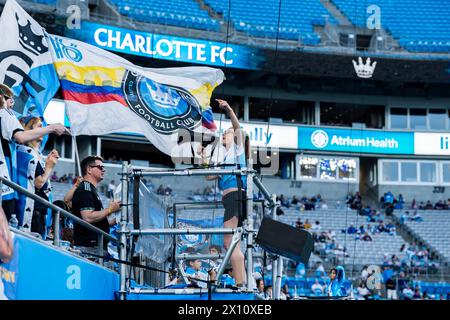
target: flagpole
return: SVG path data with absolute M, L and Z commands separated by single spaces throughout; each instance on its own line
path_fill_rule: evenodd
M 77 144 L 76 139 L 76 135 L 74 134 L 72 134 L 72 141 L 75 152 L 75 157 L 76 167 L 78 171 L 78 175 L 76 176 L 81 176 L 81 169 L 79 156 Z

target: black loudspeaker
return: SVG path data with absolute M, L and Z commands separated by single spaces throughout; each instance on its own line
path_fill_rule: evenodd
M 286 257 L 298 262 L 301 262 L 306 265 L 314 248 L 314 242 L 310 233 L 305 230 L 299 229 L 272 219 L 265 217 L 262 220 L 260 228 L 255 241 L 265 250 L 274 254 Z

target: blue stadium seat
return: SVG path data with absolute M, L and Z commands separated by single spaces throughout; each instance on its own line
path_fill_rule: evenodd
M 450 50 L 450 46 L 439 44 L 440 41 L 447 42 L 450 38 L 450 7 L 447 0 L 394 0 L 396 1 L 386 0 L 354 1 L 352 0 L 332 0 L 341 12 L 348 17 L 351 22 L 361 27 L 365 27 L 367 19 L 372 13 L 366 11 L 368 6 L 373 5 L 377 5 L 381 11 L 381 23 L 382 27 L 392 34 L 395 39 L 400 40 L 400 43 L 403 47 L 412 52 L 443 52 L 448 53 Z
M 198 3 L 194 0 L 173 0 L 169 1 L 163 0 L 153 0 L 150 2 L 135 0 L 111 0 L 113 4 L 115 4 L 118 9 L 120 14 L 127 16 L 133 19 L 145 22 L 177 26 L 210 31 L 219 31 L 220 27 L 219 23 L 210 17 L 207 11 L 201 9 Z M 52 1 L 50 0 L 37 0 L 40 1 Z

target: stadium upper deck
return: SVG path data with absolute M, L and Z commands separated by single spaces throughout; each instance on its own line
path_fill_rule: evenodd
M 246 43 L 253 38 L 252 45 L 261 46 L 273 45 L 269 39 L 286 42 L 277 44 L 278 49 L 298 46 L 307 47 L 369 47 L 378 51 L 445 54 L 450 53 L 450 8 L 445 0 L 381 0 L 361 1 L 339 0 L 309 0 L 300 2 L 293 0 L 235 0 L 231 1 L 213 0 L 173 0 L 169 1 L 157 0 L 151 2 L 132 0 L 105 0 L 97 5 L 90 4 L 90 18 L 94 19 L 105 14 L 104 7 L 114 7 L 112 15 L 110 10 L 107 18 L 112 23 L 131 25 L 138 29 L 142 28 L 140 23 L 204 31 L 204 38 L 217 34 L 230 33 L 230 42 L 239 41 Z M 25 0 L 29 2 L 58 6 L 59 2 L 55 0 Z

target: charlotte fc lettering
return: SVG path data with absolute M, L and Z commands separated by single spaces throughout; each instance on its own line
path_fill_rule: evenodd
M 141 53 L 153 56 L 158 56 L 165 57 L 174 56 L 177 60 L 184 56 L 189 60 L 204 62 L 209 58 L 211 63 L 215 63 L 218 59 L 222 64 L 233 65 L 233 59 L 229 59 L 233 52 L 233 48 L 228 46 L 223 47 L 216 45 L 207 46 L 206 44 L 179 40 L 162 38 L 156 40 L 154 36 L 145 36 L 138 34 L 134 34 L 123 31 L 113 30 L 106 28 L 98 28 L 94 34 L 94 39 L 96 44 L 102 47 L 112 48 L 122 50 L 128 50 L 135 53 Z
M 349 136 L 345 137 L 345 138 L 341 136 L 333 135 L 331 142 L 332 145 L 344 146 L 361 147 L 385 148 L 394 149 L 398 149 L 399 145 L 398 141 L 393 138 L 377 139 L 371 137 L 367 137 L 364 139 L 354 139 Z

